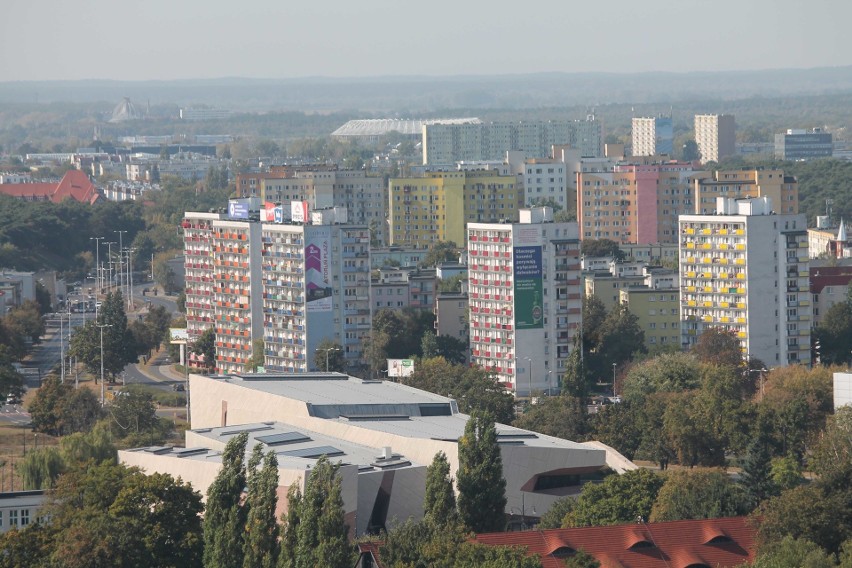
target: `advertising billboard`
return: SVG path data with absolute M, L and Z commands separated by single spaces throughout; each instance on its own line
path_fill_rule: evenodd
M 291 220 L 295 223 L 306 223 L 309 217 L 308 214 L 308 205 L 307 201 L 291 201 Z
M 515 315 L 515 326 L 517 330 L 543 328 L 543 313 L 542 300 L 543 292 L 542 269 L 542 246 L 516 246 L 513 253 L 514 275 Z
M 236 219 L 245 220 L 249 219 L 249 201 L 245 199 L 238 199 L 234 200 L 229 200 L 229 204 L 228 213 L 229 219 Z
M 283 223 L 283 207 L 270 202 L 266 202 L 264 212 L 264 221 L 272 223 Z
M 314 227 L 312 231 L 306 231 L 305 262 L 307 297 L 307 312 L 330 312 L 333 306 L 330 267 L 331 227 Z
M 387 361 L 388 377 L 406 377 L 410 375 L 414 372 L 414 361 L 411 359 L 388 359 Z

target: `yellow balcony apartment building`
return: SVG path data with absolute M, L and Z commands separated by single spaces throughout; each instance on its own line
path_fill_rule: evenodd
M 429 172 L 422 177 L 392 178 L 389 182 L 389 208 L 390 244 L 422 248 L 428 248 L 439 241 L 452 241 L 459 245 L 466 241 L 465 229 L 468 223 L 487 223 L 514 222 L 518 220 L 519 200 L 523 198 L 514 176 L 503 176 L 493 171 L 475 171 Z

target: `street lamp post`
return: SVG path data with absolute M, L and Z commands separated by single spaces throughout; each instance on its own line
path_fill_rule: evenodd
M 113 326 L 110 324 L 97 324 L 97 326 L 100 330 L 100 349 L 101 353 L 100 362 L 101 390 L 101 405 L 104 406 L 105 404 L 105 391 L 104 368 L 104 355 L 103 336 L 103 332 L 104 328 L 111 327 Z
M 127 280 L 128 284 L 128 306 L 131 311 L 133 307 L 133 291 L 132 287 L 133 283 L 132 270 L 132 253 L 137 250 L 134 248 L 127 248 L 128 266 L 128 276 Z
M 528 381 L 529 385 L 528 395 L 530 404 L 532 404 L 532 359 L 529 357 L 525 357 L 525 360 L 528 362 L 529 366 Z
M 116 242 L 106 242 L 101 244 L 108 246 L 108 262 L 109 266 L 108 289 L 112 287 L 113 274 L 113 270 L 112 268 L 113 264 L 111 250 L 111 246 Z
M 552 396 L 552 384 L 553 384 L 552 380 L 552 376 L 553 370 L 549 370 L 547 371 L 548 375 L 548 396 Z
M 615 397 L 615 393 L 616 373 L 616 369 L 617 365 L 618 364 L 614 363 L 612 364 L 613 372 L 612 389 L 612 393 L 613 397 Z
M 124 283 L 123 272 L 123 260 L 122 256 L 123 244 L 123 234 L 129 232 L 126 230 L 114 230 L 113 232 L 119 234 L 119 289 L 123 288 Z
M 66 367 L 65 364 L 64 336 L 63 319 L 63 312 L 58 312 L 59 317 L 60 321 L 60 344 L 61 366 L 61 383 L 64 384 Z M 70 316 L 69 318 L 69 328 L 70 326 Z
M 326 359 L 325 371 L 328 372 L 329 370 L 329 356 L 330 352 L 335 351 L 340 351 L 341 349 L 337 347 L 329 347 L 331 348 L 321 349 L 317 351 L 325 351 Z
M 95 294 L 97 294 L 100 288 L 99 273 L 98 271 L 100 266 L 99 255 L 99 241 L 105 239 L 105 237 L 90 237 L 90 239 L 95 241 L 96 260 L 95 269 L 95 282 L 96 290 Z

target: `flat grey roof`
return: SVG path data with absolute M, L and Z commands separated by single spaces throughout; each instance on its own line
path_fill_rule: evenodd
M 214 380 L 221 380 L 247 388 L 309 403 L 314 406 L 333 405 L 400 405 L 438 403 L 450 403 L 452 399 L 389 381 L 366 380 L 339 373 L 316 373 L 280 374 L 244 374 L 218 378 Z
M 142 452 L 156 455 L 203 461 L 214 460 L 221 461 L 222 451 L 217 448 L 242 432 L 249 432 L 249 438 L 246 448 L 246 462 L 258 443 L 263 444 L 264 454 L 274 450 L 280 467 L 288 469 L 306 469 L 313 465 L 321 456 L 326 455 L 334 463 L 340 462 L 359 466 L 359 473 L 372 471 L 376 468 L 380 469 L 422 466 L 397 453 L 389 459 L 381 459 L 382 448 L 374 448 L 278 422 L 265 422 L 214 428 L 204 428 L 191 431 L 212 442 L 209 447 L 194 447 L 190 448 L 154 446 L 125 450 L 131 452 Z

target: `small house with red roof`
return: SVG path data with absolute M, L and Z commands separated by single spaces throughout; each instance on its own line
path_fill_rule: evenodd
M 66 199 L 73 199 L 79 202 L 92 204 L 101 199 L 101 195 L 96 187 L 84 172 L 77 170 L 69 170 L 58 183 L 30 183 L 0 184 L 0 194 L 6 195 L 28 201 L 50 201 L 54 203 L 59 203 Z

